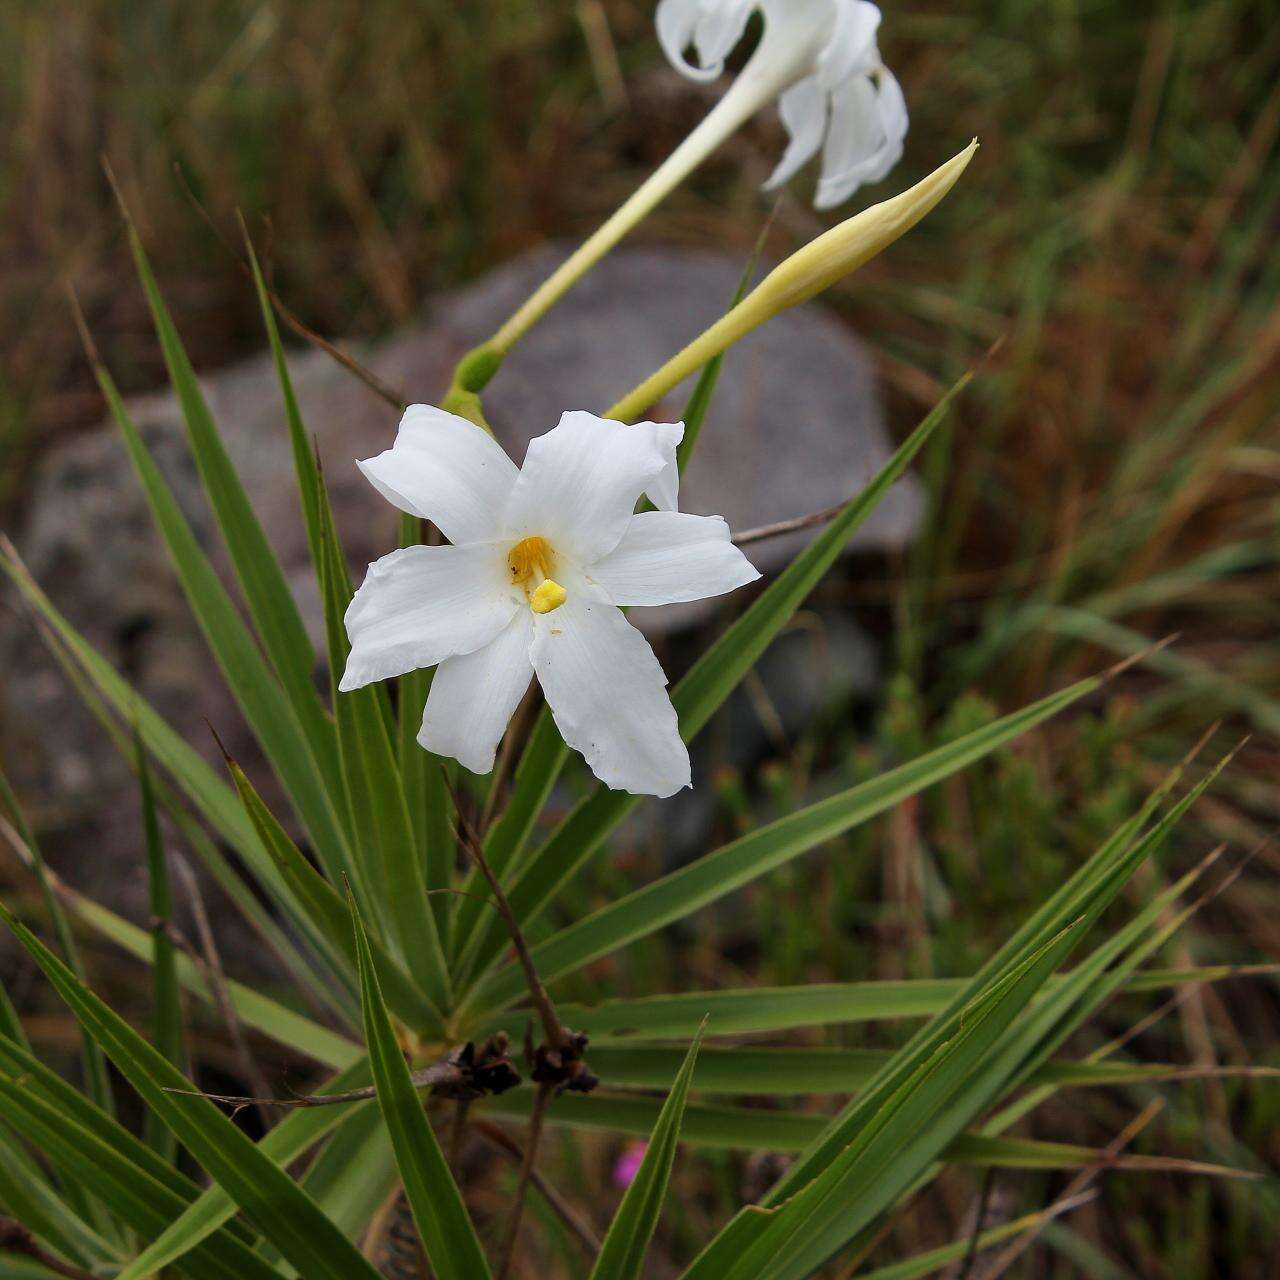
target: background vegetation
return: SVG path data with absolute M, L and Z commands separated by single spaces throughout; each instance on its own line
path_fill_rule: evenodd
M 959 190 L 916 232 L 834 297 L 876 354 L 895 425 L 904 430 L 996 338 L 1006 342 L 923 465 L 934 508 L 923 538 L 901 562 L 862 561 L 829 593 L 880 640 L 888 677 L 873 698 L 833 711 L 822 728 L 777 748 L 750 776 L 718 775 L 723 835 L 826 787 L 872 773 L 1173 632 L 1181 639 L 1110 696 L 749 892 L 745 905 L 660 936 L 562 985 L 570 1000 L 705 986 L 968 974 L 1219 715 L 1220 745 L 1253 734 L 1231 770 L 1181 829 L 1165 872 L 1183 871 L 1220 839 L 1257 854 L 1245 875 L 1196 917 L 1166 958 L 1177 964 L 1280 961 L 1280 857 L 1267 841 L 1280 809 L 1276 736 L 1280 720 L 1280 584 L 1275 483 L 1279 473 L 1280 8 L 1266 0 L 919 0 L 887 7 L 883 52 L 903 80 L 913 117 L 907 159 L 885 186 L 900 189 L 976 133 L 984 147 Z M 73 275 L 106 359 L 129 390 L 160 386 L 164 373 L 97 155 L 110 156 L 199 368 L 213 368 L 261 346 L 255 298 L 183 187 L 222 230 L 240 207 L 267 248 L 276 286 L 304 321 L 330 336 L 387 333 L 445 289 L 548 237 L 586 233 L 660 160 L 706 108 L 705 94 L 666 71 L 652 37 L 650 2 L 198 0 L 187 4 L 55 1 L 0 10 L 0 115 L 8 153 L 0 170 L 0 499 L 7 524 L 20 520 L 27 468 L 54 441 L 103 415 L 59 290 Z M 1267 1277 L 1275 1258 L 1259 1245 L 1280 1204 L 1280 1097 L 1274 1085 L 1211 1081 L 1161 1086 L 1169 1108 L 1136 1148 L 1261 1167 L 1268 1176 L 1248 1187 L 1162 1175 L 1112 1177 L 1100 1200 L 1049 1231 L 1021 1265 L 1032 1276 Z M 1143 1060 L 1280 1065 L 1280 1005 L 1274 976 L 1196 989 L 1134 1042 Z M 734 143 L 643 229 L 647 237 L 750 248 L 769 209 L 756 190 L 778 148 L 777 126 L 765 122 Z M 716 1155 L 682 1162 L 658 1253 L 681 1263 L 763 1175 L 757 1163 Z M 955 1168 L 888 1230 L 873 1256 L 885 1262 L 963 1233 L 983 1176 Z M 1103 1146 L 1150 1097 L 1146 1087 L 1066 1092 L 1024 1132 Z M 617 1197 L 600 1195 L 618 1147 L 584 1137 L 561 1137 L 559 1183 L 601 1231 Z M 1004 1219 L 1047 1204 L 1061 1175 L 999 1174 L 985 1202 Z M 658 842 L 626 849 L 568 911 L 596 904 L 661 865 Z M 770 252 L 783 254 L 820 225 L 799 200 L 785 200 L 770 230 Z M 574 1274 L 578 1256 L 549 1219 L 527 1274 Z M 885 1047 L 903 1038 L 899 1024 L 855 1027 L 810 1042 Z M 1122 1033 L 1156 1004 L 1126 996 L 1090 1034 Z M 491 1168 L 477 1194 L 499 1206 L 510 1180 Z M 42 1051 L 73 1039 L 46 1019 Z M 211 1030 L 209 1061 L 227 1058 Z

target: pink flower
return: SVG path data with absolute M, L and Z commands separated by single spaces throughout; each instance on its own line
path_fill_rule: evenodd
M 612 1180 L 615 1186 L 624 1189 L 630 1186 L 637 1174 L 648 1148 L 648 1141 L 637 1139 L 628 1143 L 615 1162 L 612 1173 Z

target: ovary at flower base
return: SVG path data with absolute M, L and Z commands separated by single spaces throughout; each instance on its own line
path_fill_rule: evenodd
M 358 465 L 379 492 L 402 511 L 434 522 L 452 545 L 401 549 L 373 563 L 345 614 L 351 649 L 340 689 L 347 691 L 419 668 L 436 667 L 419 737 L 421 745 L 480 774 L 492 770 L 497 746 L 532 677 L 537 677 L 562 736 L 607 786 L 635 793 L 668 796 L 690 784 L 690 765 L 660 664 L 647 642 L 620 611 L 625 606 L 681 603 L 730 592 L 760 576 L 733 543 L 723 519 L 678 512 L 677 449 L 683 424 L 615 423 L 584 412 L 565 413 L 557 427 L 532 441 L 519 469 L 490 435 L 472 422 L 425 405 L 409 407 L 391 449 Z M 634 512 L 642 495 L 658 510 Z

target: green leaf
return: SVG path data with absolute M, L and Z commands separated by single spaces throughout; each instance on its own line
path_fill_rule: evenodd
M 321 562 L 319 513 L 317 502 L 319 476 L 311 440 L 303 422 L 274 310 L 251 238 L 242 223 L 243 236 L 261 312 L 280 387 L 292 452 L 304 526 L 311 558 L 318 582 Z
M 638 1280 L 665 1200 L 700 1042 L 696 1038 L 687 1052 L 652 1131 L 643 1159 L 612 1221 L 591 1274 L 591 1280 Z
M 779 1095 L 848 1094 L 859 1090 L 888 1062 L 892 1051 L 812 1047 L 796 1048 L 760 1048 L 736 1045 L 722 1048 L 703 1047 L 693 1082 L 698 1092 L 744 1096 Z M 612 1087 L 669 1089 L 680 1068 L 684 1056 L 679 1048 L 636 1045 L 609 1047 L 593 1043 L 591 1051 L 592 1069 Z M 1164 1063 L 1054 1061 L 1044 1063 L 1027 1077 L 1027 1083 L 1045 1086 L 1095 1087 L 1122 1084 L 1150 1084 L 1187 1075 L 1188 1066 Z M 1049 992 L 1063 983 L 1051 981 L 1045 988 Z
M 212 829 L 232 846 L 272 895 L 302 925 L 306 918 L 298 913 L 232 790 L 214 772 L 204 759 L 95 651 L 53 605 L 25 569 L 8 544 L 0 536 L 0 566 L 46 626 L 41 629 L 44 640 L 57 660 L 66 662 L 69 675 L 78 666 L 86 683 L 78 687 L 86 697 L 88 687 L 96 689 L 119 717 L 134 725 L 158 764 L 162 765 Z M 132 750 L 124 751 L 123 738 L 116 740 L 132 764 Z
M 864 1273 L 863 1280 L 917 1280 L 940 1270 L 949 1263 L 963 1261 L 975 1247 L 975 1238 L 970 1234 L 949 1244 L 896 1263 Z M 976 1237 L 976 1250 L 981 1251 L 1041 1226 L 1051 1211 L 1025 1215 L 1006 1224 L 981 1231 Z
M 838 836 L 990 753 L 1100 687 L 1098 680 L 1091 677 L 884 774 L 778 820 L 613 903 L 535 947 L 532 955 L 544 981 L 550 981 L 686 916 L 824 842 Z M 466 997 L 461 1008 L 469 1013 L 500 1008 L 519 998 L 523 991 L 520 973 L 510 966 L 481 983 Z
M 232 980 L 227 980 L 227 990 L 238 1017 L 246 1025 L 297 1052 L 334 1069 L 344 1068 L 360 1057 L 360 1048 L 355 1042 L 256 990 Z M 64 890 L 73 912 L 89 926 L 146 964 L 153 962 L 154 940 L 151 934 L 82 895 Z M 203 975 L 187 956 L 180 954 L 176 956 L 176 976 L 183 987 L 211 1006 L 215 1001 Z
M 151 456 L 105 368 L 97 364 L 95 374 L 122 436 L 193 612 L 239 706 L 284 785 L 322 861 L 334 877 L 349 866 L 348 851 L 327 784 L 290 701 L 265 660 Z
M 16 1137 L 0 1126 L 0 1208 L 16 1219 L 68 1260 L 81 1266 L 118 1261 L 119 1247 L 109 1241 L 53 1188 L 44 1170 L 34 1163 Z
M 190 850 L 198 857 L 215 881 L 300 987 L 304 988 L 317 1003 L 330 1009 L 340 1021 L 353 1023 L 350 1002 L 345 1002 L 327 970 L 333 959 L 324 953 L 318 938 L 309 931 L 308 923 L 285 891 L 232 790 L 210 775 L 211 787 L 226 803 L 238 826 L 235 832 L 224 833 L 259 879 L 259 888 L 297 927 L 309 952 L 305 955 L 271 910 L 233 867 L 165 777 L 152 774 L 152 784 L 158 801 L 168 814 Z M 135 714 L 130 733 L 125 733 L 100 692 L 62 640 L 47 626 L 39 628 L 51 653 L 86 706 L 114 744 L 124 761 L 137 773 L 136 742 L 147 739 Z M 242 836 L 244 848 L 236 843 Z
M 341 1230 L 354 1240 L 364 1231 L 399 1185 L 399 1174 L 389 1133 L 377 1106 L 370 1103 L 340 1110 L 342 1118 L 322 1151 L 303 1177 L 303 1186 Z
M 450 764 L 424 748 L 416 741 L 434 674 L 434 670 L 415 670 L 401 677 L 398 683 L 397 714 L 397 753 L 406 802 L 420 856 L 423 883 L 430 896 L 430 904 L 444 951 L 450 952 L 454 900 L 446 891 L 453 885 L 457 851 L 450 820 L 450 802 L 445 782 L 445 771 Z M 401 547 L 416 545 L 422 541 L 423 521 L 408 515 L 401 515 Z
M 685 742 L 691 741 L 750 670 L 838 558 L 858 530 L 946 417 L 949 407 L 971 378 L 967 374 L 947 393 L 874 478 L 788 566 L 717 641 L 711 645 L 671 694 Z M 600 787 L 579 804 L 537 852 L 509 890 L 509 898 L 519 921 L 531 922 L 555 894 L 602 845 L 606 837 L 639 801 L 638 797 Z M 478 930 L 464 955 L 463 974 L 479 974 L 505 951 L 507 939 L 499 921 L 490 920 Z
M 366 1039 L 379 1106 L 390 1135 L 404 1187 L 430 1266 L 439 1280 L 478 1280 L 491 1274 L 460 1193 L 424 1111 L 424 1107 L 390 1022 L 363 922 L 353 900 L 351 909 L 359 966 Z
M 37 882 L 44 907 L 50 918 L 60 950 L 74 972 L 83 980 L 84 970 L 74 938 L 61 905 L 52 887 L 51 876 L 40 848 L 4 772 L 0 768 L 0 816 L 7 816 L 26 851 L 29 864 Z M 107 1075 L 105 1060 L 99 1046 L 85 1033 L 81 1034 L 81 1045 L 86 1087 L 98 1106 L 109 1113 L 114 1113 L 114 1104 Z
M 397 953 L 404 958 L 415 981 L 438 1008 L 449 1008 L 452 998 L 450 978 L 431 903 L 427 895 L 418 843 L 407 805 L 397 757 L 388 729 L 390 718 L 385 691 L 376 684 L 344 693 L 338 689 L 349 651 L 344 619 L 351 597 L 349 577 L 322 477 L 317 497 L 321 523 L 322 589 L 329 648 L 331 684 L 338 722 L 343 774 L 360 860 L 355 892 L 363 907 L 375 921 L 387 920 Z
M 153 940 L 152 980 L 153 984 L 153 1041 L 158 1051 L 179 1070 L 183 1064 L 182 1029 L 174 945 L 166 929 L 172 919 L 172 901 L 167 861 L 161 838 L 151 775 L 143 742 L 138 737 L 135 744 L 138 776 L 141 794 L 149 889 L 149 903 Z M 177 1153 L 172 1134 L 160 1124 L 152 1112 L 146 1117 L 146 1139 L 162 1158 L 172 1161 Z
M 255 627 L 318 765 L 330 788 L 336 788 L 338 781 L 337 749 L 333 726 L 318 698 L 312 679 L 316 656 L 284 574 L 232 464 L 154 276 L 137 230 L 122 203 L 131 251 L 145 293 L 172 386 L 179 401 L 193 455 Z
M 207 1172 L 232 1196 L 248 1218 L 308 1280 L 373 1280 L 378 1274 L 293 1180 L 210 1102 L 202 1097 L 181 1097 L 168 1090 L 192 1091 L 192 1084 L 71 973 L 69 969 L 1 904 L 1 915 L 84 1027 L 95 1037 L 123 1075 Z
M 227 760 L 232 781 L 261 840 L 282 876 L 318 931 L 336 948 L 342 950 L 354 972 L 357 958 L 349 927 L 349 915 L 338 893 L 307 860 L 265 805 L 245 774 L 234 761 Z M 438 1037 L 444 1034 L 443 1019 L 438 1009 L 380 944 L 375 948 L 379 974 L 398 1017 L 420 1032 Z
M 942 1154 L 952 1136 L 934 1126 L 934 1119 L 974 1073 L 987 1071 L 986 1056 L 1002 1034 L 1020 1014 L 1078 939 L 1079 927 L 1068 928 L 986 990 L 967 1009 L 950 1036 L 933 1049 L 911 1054 L 905 1081 L 865 1110 L 865 1120 L 826 1167 L 789 1199 L 779 1204 L 766 1225 L 746 1249 L 736 1250 L 727 1267 L 723 1250 L 709 1249 L 689 1276 L 714 1275 L 729 1280 L 770 1280 L 805 1276 L 892 1204 L 923 1167 Z M 913 1160 L 904 1160 L 901 1153 L 910 1140 Z M 935 1148 L 925 1157 L 921 1148 Z
M 771 1189 L 768 1201 L 772 1203 L 834 1160 L 862 1125 L 888 1097 L 895 1093 L 921 1062 L 954 1034 L 972 1003 L 1039 952 L 1073 922 L 1092 922 L 1200 791 L 1196 790 L 1177 806 L 1152 833 L 1138 841 L 1135 821 L 1145 821 L 1176 778 L 1176 772 L 1150 799 L 1134 820 L 1127 822 L 1018 929 L 941 1014 L 920 1030 L 833 1124 L 829 1133 Z M 965 1122 L 960 1120 L 955 1126 L 957 1133 Z
M 492 870 L 504 883 L 518 863 L 554 785 L 570 753 L 559 733 L 549 708 L 544 705 L 539 713 L 513 778 L 512 794 L 507 805 L 486 836 L 484 852 Z M 473 867 L 463 886 L 467 896 L 459 896 L 454 905 L 453 950 L 459 961 L 459 982 L 464 981 L 487 950 L 465 945 L 478 940 L 476 928 L 484 918 L 486 892 L 479 871 Z
M 118 1275 L 117 1280 L 145 1280 L 177 1262 L 237 1214 L 239 1206 L 221 1186 L 215 1185 L 205 1190 Z M 335 1105 L 292 1111 L 258 1143 L 258 1151 L 285 1168 L 331 1133 L 366 1113 L 375 1113 L 368 1102 L 343 1107 Z M 367 1059 L 361 1057 L 355 1064 L 327 1083 L 321 1093 L 338 1093 L 367 1086 L 371 1080 Z M 315 1188 L 304 1179 L 304 1185 L 314 1192 Z
M 709 1018 L 718 1035 L 740 1035 L 783 1031 L 814 1026 L 927 1017 L 943 1010 L 972 984 L 969 978 L 880 981 L 686 992 L 606 1001 L 593 1005 L 563 1003 L 558 1006 L 566 1024 L 589 1032 L 594 1056 L 615 1041 L 677 1040 L 693 1036 L 704 1017 Z M 1150 992 L 1228 978 L 1238 971 L 1231 965 L 1170 969 L 1154 969 L 1134 974 L 1123 986 L 1131 993 Z M 505 1011 L 482 1020 L 476 1034 L 491 1035 L 511 1021 Z
M 118 1145 L 106 1141 L 95 1131 L 24 1086 L 23 1078 L 0 1072 L 0 1101 L 4 1104 L 6 1120 L 67 1176 L 88 1188 L 134 1230 L 147 1237 L 159 1233 L 185 1209 L 189 1200 L 122 1153 Z M 275 1277 L 278 1273 L 254 1257 L 243 1241 L 225 1231 L 205 1242 L 187 1258 L 183 1268 L 194 1276 L 230 1280 Z

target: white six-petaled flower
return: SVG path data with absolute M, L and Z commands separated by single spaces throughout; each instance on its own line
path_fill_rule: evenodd
M 765 25 L 758 49 L 742 74 L 782 86 L 779 109 L 790 139 L 785 155 L 766 185 L 769 190 L 784 183 L 821 150 L 821 173 L 814 204 L 829 209 L 849 198 L 859 186 L 882 180 L 901 158 L 909 115 L 899 83 L 881 61 L 876 38 L 882 14 L 870 0 L 660 0 L 657 12 L 658 37 L 673 64 L 688 77 L 710 81 L 723 71 L 725 59 L 741 38 L 753 11 L 761 11 Z M 685 56 L 691 47 L 698 54 L 696 65 Z
M 487 432 L 463 418 L 417 404 L 403 418 L 393 448 L 358 465 L 378 491 L 403 512 L 433 521 L 453 545 L 401 548 L 373 563 L 345 615 L 351 649 L 340 687 L 344 692 L 419 668 L 437 666 L 418 739 L 424 747 L 481 774 L 492 770 L 497 743 L 535 674 L 563 737 L 607 785 L 634 793 L 667 796 L 690 784 L 690 765 L 661 667 L 645 638 L 627 621 L 619 606 L 683 603 L 731 591 L 760 576 L 733 543 L 722 518 L 679 513 L 676 455 L 683 424 L 618 424 L 581 412 L 566 413 L 555 428 L 531 442 L 520 470 Z M 657 510 L 634 513 L 640 496 L 647 495 Z

